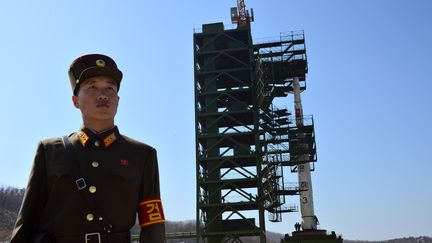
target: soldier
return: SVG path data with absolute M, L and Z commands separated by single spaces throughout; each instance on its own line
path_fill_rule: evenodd
M 23 201 L 11 239 L 11 243 L 22 242 L 92 243 L 97 242 L 123 243 L 130 242 L 130 230 L 135 223 L 137 214 L 141 228 L 140 242 L 152 243 L 165 242 L 165 221 L 160 196 L 158 167 L 156 150 L 148 145 L 134 140 L 121 134 L 114 122 L 119 100 L 118 92 L 123 75 L 112 58 L 97 53 L 78 57 L 69 67 L 69 76 L 73 92 L 73 105 L 81 111 L 83 124 L 80 130 L 62 138 L 47 139 L 39 143 Z
M 295 231 L 300 231 L 301 228 L 301 224 L 298 222 L 296 222 L 295 225 Z

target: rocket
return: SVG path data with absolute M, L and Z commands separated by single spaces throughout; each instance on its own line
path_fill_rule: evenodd
M 299 196 L 300 194 L 300 208 L 302 220 L 301 222 L 301 226 L 303 230 L 316 230 L 317 228 L 318 220 L 314 213 L 313 196 L 310 162 L 306 162 L 298 165 L 298 170 L 297 170 L 300 189 Z M 301 100 L 300 93 L 300 83 L 298 77 L 293 77 L 293 84 L 294 96 L 295 114 L 296 126 L 299 128 L 303 127 L 304 124 L 303 119 L 303 113 Z M 308 156 L 306 155 L 300 155 L 299 161 L 308 161 Z M 302 148 L 307 149 L 308 144 L 301 144 Z M 299 138 L 304 138 L 305 134 L 299 134 Z

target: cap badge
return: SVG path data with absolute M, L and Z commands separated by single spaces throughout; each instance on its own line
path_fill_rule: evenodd
M 104 60 L 100 59 L 97 59 L 96 61 L 96 65 L 99 67 L 105 67 L 106 64 Z

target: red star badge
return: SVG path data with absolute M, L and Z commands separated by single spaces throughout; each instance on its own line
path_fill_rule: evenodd
M 121 159 L 120 162 L 121 165 L 124 166 L 128 166 L 128 160 L 125 159 Z

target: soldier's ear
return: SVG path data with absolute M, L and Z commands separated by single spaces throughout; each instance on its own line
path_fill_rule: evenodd
M 79 105 L 77 96 L 73 95 L 72 98 L 73 103 L 76 108 L 79 108 Z

